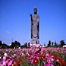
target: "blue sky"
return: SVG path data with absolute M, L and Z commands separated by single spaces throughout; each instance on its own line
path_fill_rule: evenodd
M 33 14 L 33 8 L 36 7 L 37 7 L 38 11 L 38 13 L 40 16 L 40 39 L 39 39 L 41 44 L 47 43 L 45 44 L 47 44 L 49 40 L 53 41 L 54 43 L 55 39 L 58 44 L 60 41 L 60 40 L 64 40 L 66 43 L 66 0 L 0 0 L 0 40 L 2 40 L 4 44 L 5 43 L 10 44 L 12 42 L 12 38 L 14 42 L 15 40 L 19 41 L 22 45 L 23 44 L 26 42 L 30 42 L 31 40 L 31 30 L 30 32 L 31 28 L 30 15 L 31 14 Z

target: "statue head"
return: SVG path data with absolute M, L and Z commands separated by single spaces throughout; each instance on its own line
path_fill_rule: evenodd
M 34 14 L 37 14 L 37 8 L 34 8 Z

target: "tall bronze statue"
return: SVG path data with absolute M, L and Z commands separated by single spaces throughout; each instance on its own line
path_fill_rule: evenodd
M 39 15 L 37 13 L 37 8 L 34 8 L 34 15 L 30 14 L 31 20 L 31 43 L 34 44 L 39 44 Z

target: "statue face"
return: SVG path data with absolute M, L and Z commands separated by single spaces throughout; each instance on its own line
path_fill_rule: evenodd
M 34 8 L 34 14 L 37 14 L 37 8 Z

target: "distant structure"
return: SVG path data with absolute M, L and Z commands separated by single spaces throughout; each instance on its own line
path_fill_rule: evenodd
M 34 8 L 34 15 L 30 14 L 31 22 L 31 44 L 39 44 L 39 15 L 37 13 L 37 8 Z
M 28 44 L 28 48 L 30 48 L 30 41 Z

